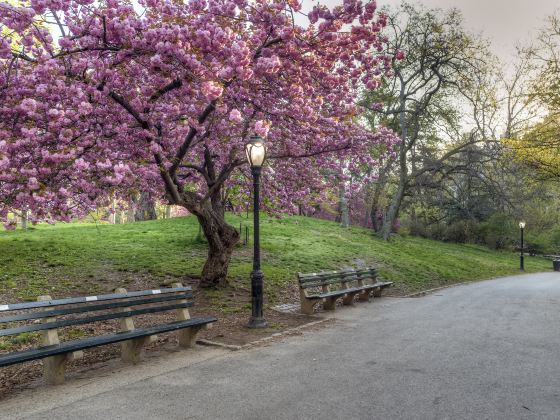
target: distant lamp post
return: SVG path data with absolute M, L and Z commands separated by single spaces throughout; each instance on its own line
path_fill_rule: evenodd
M 267 149 L 264 140 L 258 136 L 252 136 L 250 140 L 246 145 L 246 153 L 248 161 L 250 165 L 253 178 L 254 194 L 254 204 L 253 208 L 254 216 L 254 243 L 253 270 L 251 274 L 252 315 L 247 327 L 252 328 L 264 328 L 268 326 L 267 322 L 263 315 L 263 295 L 264 275 L 261 270 L 260 263 L 260 224 L 259 217 L 260 195 L 260 179 L 262 167 L 266 159 Z
M 526 224 L 523 220 L 519 223 L 520 231 L 521 244 L 520 251 L 520 270 L 524 272 L 524 231 Z

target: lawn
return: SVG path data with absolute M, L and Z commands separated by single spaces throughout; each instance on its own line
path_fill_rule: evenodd
M 58 224 L 54 226 L 42 225 L 27 231 L 0 232 L 0 295 L 34 300 L 38 295 L 66 296 L 71 294 L 106 292 L 120 286 L 131 288 L 147 285 L 152 287 L 189 277 L 196 278 L 200 273 L 206 255 L 206 244 L 200 239 L 198 225 L 193 217 L 179 218 L 119 225 L 95 224 Z M 510 252 L 496 252 L 480 246 L 451 244 L 411 237 L 396 237 L 388 244 L 373 236 L 370 231 L 360 228 L 341 229 L 336 223 L 304 217 L 286 217 L 281 219 L 265 217 L 262 223 L 263 266 L 268 303 L 277 303 L 282 298 L 284 291 L 294 285 L 296 273 L 366 265 L 379 266 L 382 277 L 395 282 L 397 293 L 407 293 L 436 286 L 466 281 L 483 279 L 518 273 L 519 256 Z M 248 288 L 252 254 L 251 244 L 236 248 L 230 270 L 232 284 L 244 289 Z M 526 258 L 526 271 L 531 272 L 550 270 L 551 262 L 538 258 Z M 234 226 L 251 226 L 251 221 L 237 215 L 228 217 Z

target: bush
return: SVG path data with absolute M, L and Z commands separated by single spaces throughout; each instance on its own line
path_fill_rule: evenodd
M 515 229 L 511 217 L 501 214 L 492 215 L 489 220 L 480 225 L 480 235 L 482 242 L 492 249 L 501 249 L 512 248 L 516 241 L 512 233 Z
M 428 230 L 425 225 L 421 223 L 418 221 L 408 220 L 404 227 L 406 230 L 406 225 L 408 225 L 408 231 L 411 236 L 421 237 L 424 238 L 428 238 L 429 236 Z
M 449 242 L 464 243 L 476 243 L 480 241 L 480 227 L 477 221 L 473 220 L 461 220 L 446 226 L 444 240 Z

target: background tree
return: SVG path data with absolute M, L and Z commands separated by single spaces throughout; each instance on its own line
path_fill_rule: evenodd
M 536 115 L 540 111 L 542 118 L 536 123 L 533 118 L 519 130 L 506 133 L 506 144 L 512 148 L 520 161 L 532 168 L 540 179 L 557 181 L 560 177 L 560 56 L 560 19 L 556 16 L 551 16 L 540 33 L 535 44 L 523 50 L 524 58 L 532 67 L 530 74 L 532 78 L 529 83 L 525 83 L 526 95 L 524 103 L 537 108 Z
M 372 214 L 374 227 L 381 232 L 384 239 L 388 239 L 400 210 L 404 198 L 414 183 L 414 178 L 424 174 L 433 166 L 434 151 L 441 151 L 441 133 L 447 130 L 457 131 L 460 121 L 460 103 L 457 99 L 473 80 L 484 65 L 482 57 L 487 48 L 481 41 L 464 30 L 461 14 L 455 8 L 447 11 L 425 9 L 404 2 L 398 9 L 388 12 L 389 53 L 394 56 L 392 77 L 384 79 L 382 87 L 366 96 L 363 103 L 370 111 L 369 120 L 372 124 L 382 123 L 399 133 L 401 140 L 398 152 L 388 160 L 372 190 Z M 378 217 L 380 200 L 390 175 L 394 169 L 397 178 L 395 189 L 391 194 L 390 203 L 380 226 Z M 446 152 L 436 160 L 441 160 L 471 144 L 472 138 Z M 385 103 L 384 108 L 378 103 Z

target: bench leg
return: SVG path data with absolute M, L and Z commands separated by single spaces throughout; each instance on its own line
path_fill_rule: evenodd
M 152 342 L 155 339 L 151 337 L 143 337 L 126 341 L 121 344 L 121 357 L 122 361 L 129 363 L 136 364 L 140 362 L 142 353 L 143 346 Z
M 67 355 L 58 355 L 51 357 L 45 358 L 43 361 L 43 372 L 44 380 L 47 384 L 52 385 L 59 385 L 64 383 L 65 379 L 66 365 L 67 359 Z
M 323 309 L 326 310 L 335 310 L 336 302 L 336 298 L 325 298 L 323 305 Z
M 383 290 L 384 289 L 380 287 L 376 289 L 374 289 L 373 294 L 374 297 L 381 297 Z
M 316 303 L 316 301 L 307 299 L 302 299 L 301 304 L 301 311 L 303 314 L 312 315 L 314 312 L 314 307 Z
M 78 352 L 69 353 L 50 357 L 43 359 L 43 375 L 45 383 L 52 385 L 62 385 L 65 381 L 66 363 L 83 357 L 83 351 L 76 351 Z
M 361 292 L 358 297 L 359 301 L 364 302 L 369 302 L 370 300 L 370 290 L 366 290 L 362 292 Z
M 178 331 L 178 336 L 179 346 L 182 348 L 191 348 L 195 346 L 196 340 L 196 336 L 199 331 L 204 327 L 201 326 L 194 327 L 186 328 L 185 329 Z
M 355 294 L 353 293 L 351 294 L 347 294 L 343 299 L 343 305 L 349 306 L 350 305 L 354 305 L 354 298 Z

